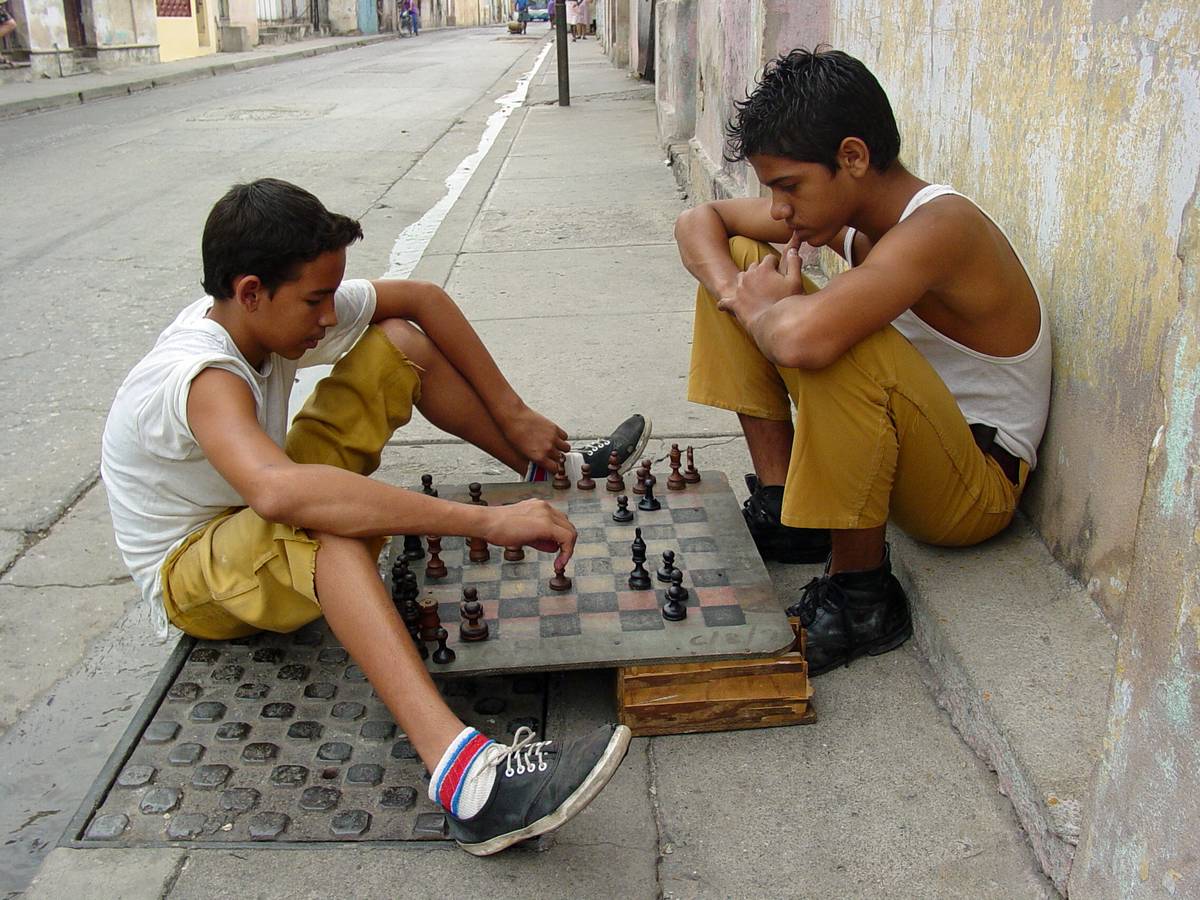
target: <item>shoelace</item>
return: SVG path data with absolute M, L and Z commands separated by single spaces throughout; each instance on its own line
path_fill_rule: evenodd
M 843 589 L 827 575 L 812 578 L 802 589 L 801 599 L 787 610 L 788 615 L 798 616 L 805 627 L 810 626 L 816 617 L 817 610 L 823 606 L 832 612 L 845 611 L 847 596 Z
M 495 744 L 488 750 L 493 754 L 487 762 L 488 765 L 498 765 L 501 761 L 505 762 L 505 777 L 511 777 L 537 771 L 545 771 L 548 767 L 542 750 L 554 742 L 550 741 L 534 741 L 536 735 L 532 729 L 526 726 L 520 726 L 515 733 L 513 743 L 507 746 Z

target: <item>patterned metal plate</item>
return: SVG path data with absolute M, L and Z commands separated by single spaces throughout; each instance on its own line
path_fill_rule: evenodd
M 425 768 L 363 675 L 321 621 L 290 635 L 263 634 L 228 642 L 200 642 L 185 638 L 65 836 L 70 847 L 210 844 L 446 840 L 445 814 L 428 800 Z M 463 721 L 503 741 L 524 724 L 541 734 L 545 717 L 546 677 L 539 675 L 437 679 L 448 704 Z

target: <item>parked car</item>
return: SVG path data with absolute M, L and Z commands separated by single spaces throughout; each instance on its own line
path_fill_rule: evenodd
M 536 7 L 532 2 L 529 7 L 529 13 L 530 21 L 547 21 L 550 20 L 546 3 Z

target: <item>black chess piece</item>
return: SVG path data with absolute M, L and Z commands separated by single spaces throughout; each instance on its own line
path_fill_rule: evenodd
M 463 589 L 463 598 L 460 609 L 460 615 L 463 620 L 460 624 L 460 639 L 466 642 L 474 642 L 486 640 L 489 634 L 489 626 L 483 619 L 483 608 L 477 597 L 477 588 L 468 587 Z
M 668 550 L 662 553 L 663 564 L 657 571 L 656 576 L 658 581 L 665 583 L 670 583 L 672 579 L 673 573 L 677 570 L 674 564 L 675 560 L 675 552 Z
M 556 565 L 554 569 L 554 575 L 549 581 L 548 585 L 551 590 L 562 592 L 570 590 L 573 583 L 571 579 L 565 575 L 565 569 Z
M 638 509 L 645 511 L 656 511 L 661 509 L 661 504 L 654 495 L 654 487 L 656 483 L 656 477 L 652 474 L 647 474 L 644 485 L 644 494 L 638 504 Z
M 435 638 L 437 643 L 437 648 L 433 651 L 432 658 L 433 662 L 440 665 L 444 665 L 454 661 L 456 657 L 455 652 L 447 646 L 448 634 L 445 628 L 439 627 L 436 632 Z
M 407 569 L 404 574 L 402 589 L 402 598 L 404 602 L 414 602 L 418 600 L 420 596 L 420 588 L 415 573 Z
M 627 582 L 632 590 L 648 590 L 652 588 L 653 584 L 651 577 L 645 566 L 647 547 L 645 542 L 642 538 L 642 532 L 640 527 L 635 529 L 635 538 L 631 545 L 632 557 L 634 567 Z
M 681 570 L 675 569 L 671 579 L 672 583 L 667 592 L 667 601 L 662 610 L 663 618 L 669 621 L 681 621 L 687 617 L 687 601 L 689 596 L 688 591 L 681 585 L 683 574 Z
M 404 553 L 397 553 L 391 571 L 391 576 L 392 600 L 399 607 L 405 599 L 404 590 L 404 577 L 408 570 L 408 563 L 403 554 Z
M 687 467 L 683 474 L 684 481 L 689 484 L 699 483 L 701 480 L 701 476 L 694 463 L 694 452 L 692 446 L 688 446 L 686 450 Z
M 416 561 L 424 558 L 426 554 L 419 535 L 404 535 L 403 556 L 410 561 Z
M 428 658 L 429 652 L 424 643 L 420 640 L 419 629 L 415 622 L 408 625 L 408 630 L 417 648 L 420 658 L 424 660 Z
M 627 495 L 621 495 L 617 497 L 617 507 L 612 516 L 613 521 L 622 524 L 626 524 L 634 520 L 634 513 L 628 508 L 629 498 Z
M 468 485 L 468 490 L 471 504 L 484 506 L 488 505 L 487 501 L 482 499 L 482 485 L 477 482 L 473 482 Z
M 423 474 L 421 477 L 422 489 L 423 493 L 428 496 L 438 497 L 438 491 L 432 487 L 433 477 L 429 474 Z

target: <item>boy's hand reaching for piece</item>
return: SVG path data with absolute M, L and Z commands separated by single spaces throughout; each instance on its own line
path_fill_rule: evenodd
M 489 508 L 494 515 L 483 537 L 490 543 L 499 546 L 529 546 L 541 551 L 550 552 L 559 551 L 555 564 L 565 567 L 573 554 L 578 532 L 564 513 L 545 501 L 530 499 L 516 504 Z
M 786 297 L 803 293 L 802 266 L 799 255 L 799 238 L 794 234 L 780 259 L 772 255 L 753 265 L 737 276 L 737 286 L 732 296 L 721 298 L 717 307 L 732 314 L 747 328 L 761 314 Z
M 526 406 L 522 405 L 520 409 L 500 424 L 507 440 L 527 458 L 551 472 L 558 472 L 564 454 L 570 450 L 566 432 L 549 419 Z

